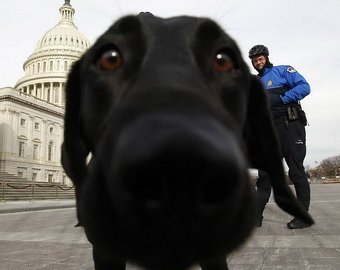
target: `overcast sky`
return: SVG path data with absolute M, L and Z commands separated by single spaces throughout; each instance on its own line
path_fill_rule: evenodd
M 304 164 L 313 167 L 326 158 L 340 154 L 340 0 L 229 0 L 121 0 L 71 0 L 71 4 L 75 9 L 75 23 L 80 31 L 93 43 L 98 36 L 115 20 L 123 15 L 137 13 L 141 11 L 150 11 L 156 15 L 165 17 L 185 14 L 190 15 L 210 17 L 217 21 L 238 43 L 248 64 L 247 52 L 253 44 L 264 44 L 268 46 L 270 51 L 270 60 L 274 65 L 285 64 L 291 65 L 296 69 L 310 82 L 312 93 L 303 100 L 302 105 L 307 114 L 310 125 L 306 128 L 307 132 L 307 156 Z M 65 0 L 33 0 L 29 1 L 15 0 L 1 0 L 0 5 L 0 42 L 1 46 L 0 55 L 0 87 L 13 86 L 23 75 L 23 64 L 33 51 L 45 32 L 56 25 L 59 20 L 59 8 Z M 251 71 L 256 74 L 251 65 Z

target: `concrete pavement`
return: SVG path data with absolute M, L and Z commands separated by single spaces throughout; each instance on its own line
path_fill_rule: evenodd
M 281 269 L 310 270 L 340 270 L 340 184 L 311 184 L 312 198 L 310 212 L 316 221 L 315 225 L 309 228 L 298 230 L 288 230 L 285 224 L 292 218 L 277 207 L 274 202 L 270 201 L 266 208 L 262 227 L 255 230 L 251 238 L 238 250 L 229 255 L 227 259 L 231 270 L 264 270 Z M 31 214 L 27 211 L 32 210 L 74 207 L 74 200 L 54 200 L 52 201 L 18 202 L 0 203 L 0 270 L 25 269 L 93 269 L 93 264 L 91 258 L 91 246 L 87 243 L 81 228 L 73 228 L 75 209 L 61 209 L 56 212 L 48 211 L 36 211 Z M 41 220 L 39 225 L 25 229 L 28 224 L 27 217 L 40 213 L 34 220 Z M 13 221 L 16 225 L 5 224 L 13 217 L 18 218 L 22 215 L 27 215 L 19 221 Z M 138 270 L 134 266 L 129 266 L 127 270 Z M 52 227 L 55 222 L 61 222 L 56 225 L 55 231 Z M 59 212 L 61 217 L 56 217 Z M 19 211 L 26 211 L 20 214 Z M 61 220 L 65 216 L 65 221 Z M 51 212 L 51 216 L 47 216 Z M 51 220 L 55 217 L 55 221 Z
M 289 215 L 282 211 L 271 200 L 266 208 L 264 214 L 263 226 L 255 230 L 253 235 L 240 249 L 229 256 L 228 260 L 231 269 L 250 269 L 254 270 L 269 269 L 324 270 L 336 270 L 340 269 L 340 184 L 311 184 L 312 198 L 310 212 L 316 223 L 312 227 L 298 230 L 291 230 L 287 229 L 286 224 L 291 218 Z
M 55 199 L 51 200 L 44 200 L 22 201 L 10 201 L 0 202 L 0 214 L 3 213 L 23 212 L 27 211 L 31 211 L 46 210 L 50 209 L 69 208 L 75 207 L 75 200 L 71 199 L 63 199 L 61 200 Z

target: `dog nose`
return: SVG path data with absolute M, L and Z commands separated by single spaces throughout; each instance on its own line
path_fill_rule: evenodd
M 142 212 L 149 214 L 176 212 L 185 215 L 189 212 L 196 211 L 201 213 L 216 210 L 223 206 L 242 184 L 240 180 L 245 177 L 246 167 L 238 142 L 224 126 L 214 119 L 207 117 L 186 119 L 182 117 L 153 115 L 137 121 L 124 130 L 119 138 L 115 156 L 119 158 L 119 162 L 115 161 L 115 173 L 120 182 L 121 189 Z
M 229 158 L 220 156 L 212 159 L 204 156 L 204 151 L 197 149 L 197 145 L 193 144 L 186 147 L 190 152 L 177 151 L 173 145 L 168 148 L 152 153 L 150 157 L 145 159 L 133 158 L 126 162 L 121 164 L 119 178 L 121 179 L 124 192 L 126 192 L 147 211 L 151 213 L 168 209 L 180 207 L 191 209 L 199 207 L 201 211 L 208 208 L 212 209 L 224 203 L 226 198 L 236 190 L 239 178 L 240 170 L 238 165 Z M 213 151 L 217 149 L 210 149 Z

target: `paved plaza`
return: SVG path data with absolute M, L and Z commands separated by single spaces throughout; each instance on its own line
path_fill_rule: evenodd
M 293 269 L 300 270 L 306 269 L 313 270 L 340 270 L 340 184 L 312 184 L 312 200 L 310 212 L 316 221 L 315 225 L 310 228 L 299 230 L 290 230 L 286 228 L 286 223 L 292 218 L 282 211 L 271 201 L 266 208 L 262 227 L 255 230 L 252 237 L 238 250 L 228 256 L 229 265 L 231 270 Z M 56 200 L 52 201 L 18 202 L 0 203 L 0 270 L 82 270 L 93 269 L 93 264 L 91 256 L 91 247 L 84 236 L 82 228 L 75 228 L 74 224 L 76 223 L 74 201 L 64 200 Z M 129 265 L 127 270 L 138 270 L 133 266 Z

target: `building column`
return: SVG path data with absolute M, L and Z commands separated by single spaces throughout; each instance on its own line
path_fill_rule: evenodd
M 41 99 L 42 97 L 42 96 L 45 91 L 45 83 L 42 83 L 41 91 L 40 96 Z
M 61 104 L 63 106 L 65 106 L 66 95 L 66 91 L 65 93 L 66 89 L 65 90 L 66 86 L 66 83 L 63 83 L 62 89 Z
M 50 82 L 50 84 L 49 95 L 47 95 L 46 100 L 49 102 L 51 102 L 51 98 L 53 91 L 53 82 Z
M 62 105 L 63 91 L 63 84 L 61 81 L 59 84 L 59 98 L 58 103 L 61 107 Z
M 55 90 L 53 87 L 51 90 L 50 97 L 50 98 L 49 102 L 54 104 Z M 52 84 L 53 86 L 54 88 L 54 83 Z
M 37 97 L 40 97 L 38 98 L 43 100 L 44 99 L 44 95 L 46 90 L 46 86 L 45 83 L 42 83 L 42 86 L 39 93 L 37 93 Z
M 42 124 L 41 129 L 41 153 L 41 158 L 44 164 L 45 164 L 47 157 L 46 159 L 46 155 L 47 141 L 47 122 L 48 121 L 44 120 L 40 123 Z

